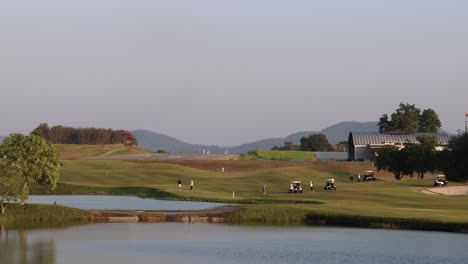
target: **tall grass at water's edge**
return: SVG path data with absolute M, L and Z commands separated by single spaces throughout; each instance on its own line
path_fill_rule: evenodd
M 468 223 L 454 223 L 430 220 L 409 218 L 401 218 L 366 216 L 333 214 L 329 213 L 315 212 L 305 209 L 281 207 L 268 207 L 264 208 L 254 207 L 246 207 L 242 206 L 237 210 L 226 214 L 226 222 L 233 224 L 291 225 L 317 225 L 336 226 L 355 227 L 372 228 L 395 229 L 423 230 L 432 231 L 440 231 L 468 233 Z
M 92 214 L 86 210 L 82 210 L 56 205 L 34 204 L 26 204 L 22 206 L 18 204 L 10 204 L 4 214 L 0 214 L 0 224 L 17 225 L 33 225 L 42 224 L 54 226 L 61 225 L 65 225 L 83 223 L 89 223 L 93 218 Z

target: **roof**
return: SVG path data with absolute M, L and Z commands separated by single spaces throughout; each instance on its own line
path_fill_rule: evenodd
M 389 144 L 400 143 L 411 143 L 415 144 L 419 143 L 416 137 L 423 135 L 436 137 L 439 145 L 448 145 L 450 137 L 448 134 L 442 133 L 408 133 L 392 132 L 388 133 L 372 132 L 350 132 L 349 137 L 349 141 L 353 140 L 352 141 L 354 146 L 358 146 L 377 145 Z

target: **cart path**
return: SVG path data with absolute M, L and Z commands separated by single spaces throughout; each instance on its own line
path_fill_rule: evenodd
M 235 207 L 226 206 L 201 210 L 136 210 L 132 211 L 106 210 L 90 210 L 95 220 L 106 222 L 225 222 L 225 214 L 236 210 Z

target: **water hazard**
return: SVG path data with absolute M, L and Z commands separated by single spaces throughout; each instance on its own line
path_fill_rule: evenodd
M 88 210 L 90 209 L 103 210 L 109 209 L 110 210 L 116 209 L 129 210 L 201 210 L 225 205 L 220 203 L 201 202 L 179 201 L 158 200 L 152 199 L 146 199 L 130 196 L 119 196 L 97 195 L 78 195 L 36 196 L 32 195 L 27 202 L 29 203 L 44 204 L 55 204 L 76 208 Z
M 0 250 L 0 263 L 16 264 L 21 263 L 51 264 L 64 263 L 71 264 L 94 263 L 109 264 L 132 263 L 194 263 L 198 264 L 221 263 L 344 263 L 356 264 L 391 263 L 399 264 L 410 263 L 466 263 L 467 255 L 468 235 L 437 232 L 382 230 L 343 228 L 303 227 L 288 228 L 282 227 L 256 227 L 234 226 L 222 224 L 158 223 L 106 223 L 56 229 L 24 230 L 5 230 L 1 231 Z

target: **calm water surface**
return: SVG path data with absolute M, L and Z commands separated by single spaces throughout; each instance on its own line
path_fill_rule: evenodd
M 0 246 L 0 263 L 16 264 L 21 263 L 53 264 L 60 263 L 72 264 L 93 263 L 111 264 L 130 263 L 193 263 L 197 264 L 224 263 L 344 263 L 356 264 L 391 263 L 399 264 L 406 263 L 461 263 L 466 264 L 468 259 L 468 235 L 437 232 L 379 230 L 363 229 L 310 227 L 245 227 L 220 224 L 188 223 L 107 223 L 72 227 L 61 229 L 20 230 L 3 230 Z
M 119 196 L 97 195 L 71 195 L 43 196 L 36 196 L 32 195 L 27 202 L 29 203 L 46 204 L 54 204 L 55 201 L 59 205 L 82 209 L 95 209 L 100 210 L 111 209 L 134 210 L 201 210 L 209 208 L 222 206 L 225 204 L 218 203 L 200 202 L 178 201 L 147 199 L 131 196 Z

